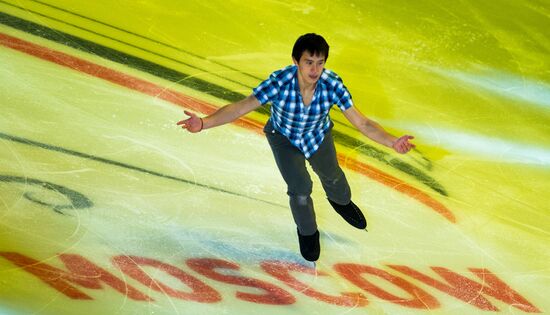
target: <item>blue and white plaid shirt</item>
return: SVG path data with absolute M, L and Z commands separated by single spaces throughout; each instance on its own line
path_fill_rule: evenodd
M 304 106 L 298 83 L 297 66 L 293 65 L 274 72 L 268 78 L 253 89 L 253 93 L 262 105 L 271 102 L 271 121 L 274 129 L 282 134 L 308 158 L 317 151 L 331 125 L 329 114 L 331 108 L 335 103 L 343 112 L 353 106 L 351 95 L 338 75 L 331 71 L 324 69 L 316 85 L 315 91 L 309 106 Z

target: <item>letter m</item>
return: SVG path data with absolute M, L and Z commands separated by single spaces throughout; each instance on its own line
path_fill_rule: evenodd
M 78 286 L 89 289 L 102 289 L 101 283 L 106 284 L 121 293 L 134 300 L 147 301 L 152 301 L 152 299 L 100 267 L 80 255 L 72 254 L 60 254 L 59 257 L 66 267 L 67 271 L 62 270 L 42 262 L 15 252 L 0 252 L 0 256 L 8 260 L 25 271 L 35 276 L 45 283 L 69 297 L 73 299 L 92 300 L 87 294 L 76 288 Z

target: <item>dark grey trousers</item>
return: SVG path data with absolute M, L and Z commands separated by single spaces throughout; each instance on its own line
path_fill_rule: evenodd
M 287 192 L 292 213 L 295 222 L 301 235 L 313 235 L 317 230 L 316 219 L 312 200 L 310 196 L 312 192 L 312 181 L 306 167 L 304 154 L 289 141 L 285 136 L 274 130 L 269 120 L 264 129 L 268 141 L 272 150 L 277 165 L 281 174 L 287 185 Z M 351 201 L 351 191 L 344 173 L 338 163 L 331 131 L 329 130 L 318 150 L 307 160 L 319 178 L 326 194 L 327 198 L 339 204 L 345 205 Z

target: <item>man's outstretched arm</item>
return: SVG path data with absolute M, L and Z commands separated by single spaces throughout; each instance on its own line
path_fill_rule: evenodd
M 413 136 L 407 135 L 397 138 L 388 133 L 377 123 L 371 120 L 366 117 L 354 107 L 351 107 L 343 112 L 345 117 L 363 134 L 372 140 L 388 147 L 392 148 L 399 153 L 406 153 L 416 146 L 408 141 L 414 138 Z
M 199 118 L 196 114 L 188 111 L 183 112 L 190 117 L 180 121 L 176 125 L 180 125 L 185 129 L 193 133 L 200 132 L 201 130 L 211 128 L 231 122 L 257 108 L 261 105 L 257 98 L 252 94 L 243 100 L 223 106 L 214 113 L 203 118 Z

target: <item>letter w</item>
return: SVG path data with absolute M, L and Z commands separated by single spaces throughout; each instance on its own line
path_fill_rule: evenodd
M 483 310 L 490 311 L 499 311 L 483 294 L 491 296 L 525 312 L 534 313 L 540 313 L 541 311 L 487 269 L 473 268 L 469 268 L 470 271 L 483 281 L 479 283 L 454 272 L 446 268 L 440 267 L 431 267 L 431 269 L 444 279 L 447 283 L 435 279 L 419 272 L 409 267 L 401 265 L 387 265 L 391 268 L 414 278 L 441 291 Z

